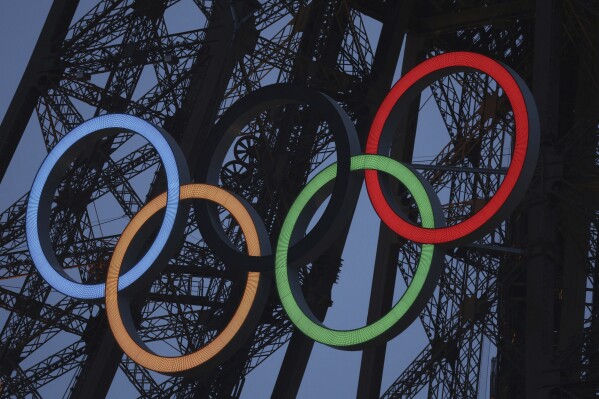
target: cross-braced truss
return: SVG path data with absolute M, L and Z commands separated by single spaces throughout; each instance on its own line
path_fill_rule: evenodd
M 387 88 L 375 85 L 380 80 L 389 81 L 395 67 L 380 70 L 391 70 L 381 78 L 375 60 L 393 47 L 384 40 L 385 28 L 394 24 L 392 2 L 358 0 L 254 1 L 253 0 L 103 0 L 71 24 L 64 39 L 55 44 L 55 62 L 44 64 L 34 110 L 46 148 L 50 151 L 65 134 L 89 117 L 115 112 L 130 113 L 164 127 L 182 144 L 191 167 L 200 161 L 192 155 L 201 147 L 211 127 L 235 100 L 274 81 L 309 85 L 335 97 L 359 127 L 367 126 L 377 105 L 372 103 Z M 246 375 L 295 334 L 275 295 L 272 295 L 251 341 L 237 355 L 207 375 L 199 378 L 165 377 L 141 368 L 118 350 L 110 338 L 102 302 L 81 302 L 52 290 L 34 270 L 25 242 L 26 194 L 0 214 L 0 395 L 3 397 L 46 397 L 50 390 L 62 397 L 104 396 L 118 372 L 142 398 L 239 397 Z M 526 302 L 516 290 L 527 283 L 522 278 L 530 248 L 522 248 L 519 217 L 538 199 L 535 191 L 514 217 L 474 244 L 448 251 L 439 287 L 419 318 L 429 343 L 390 387 L 383 387 L 383 398 L 410 398 L 427 391 L 428 398 L 474 398 L 484 394 L 487 386 L 491 395 L 510 397 L 500 391 L 500 380 L 518 386 L 509 392 L 522 392 L 526 372 L 517 365 L 524 359 L 523 330 L 513 315 L 524 315 Z M 163 189 L 160 160 L 150 144 L 124 133 L 92 146 L 72 165 L 56 191 L 51 218 L 53 248 L 67 273 L 84 282 L 97 282 L 105 278 L 107 264 L 122 227 L 147 201 Z M 447 145 L 431 158 L 410 160 L 433 185 L 443 202 L 449 225 L 463 220 L 476 211 L 498 190 L 510 161 L 514 116 L 501 90 L 487 75 L 472 72 L 453 74 L 432 84 L 421 99 L 435 102 L 447 131 Z M 246 198 L 257 209 L 272 237 L 276 237 L 288 206 L 313 171 L 332 159 L 336 149 L 327 125 L 307 106 L 272 107 L 254 115 L 234 143 L 220 174 L 221 184 Z M 152 284 L 144 301 L 136 307 L 142 339 L 151 347 L 169 354 L 187 353 L 207 343 L 224 326 L 237 300 L 242 277 L 222 264 L 200 239 L 193 211 L 185 233 L 185 240 L 165 270 Z M 538 67 L 533 1 L 424 1 L 406 9 L 413 13 L 405 50 L 412 63 L 442 52 L 470 49 L 491 56 L 513 67 L 531 84 Z M 597 209 L 580 197 L 596 195 L 597 114 L 575 124 L 566 122 L 560 137 L 569 173 L 564 180 L 573 182 L 563 205 L 579 198 L 578 220 L 587 221 L 572 232 L 581 242 L 579 252 L 585 254 L 584 286 L 587 292 L 579 340 L 555 346 L 564 371 L 563 383 L 555 383 L 559 393 L 596 392 L 599 370 L 597 350 Z M 568 0 L 560 7 L 562 44 L 576 53 L 587 51 L 591 56 L 580 57 L 580 68 L 593 71 L 598 41 L 586 33 L 597 27 L 595 1 Z M 341 264 L 340 254 L 332 251 L 301 271 L 304 289 L 312 305 L 326 309 Z M 401 275 L 407 283 L 412 279 L 419 252 L 418 245 L 402 244 L 394 255 Z M 196 13 L 197 28 L 180 33 L 171 17 L 174 10 Z M 223 226 L 235 243 L 243 244 L 236 225 L 223 213 Z M 366 15 L 382 22 L 381 41 L 369 34 Z M 569 278 L 567 270 L 556 270 L 557 287 Z M 587 177 L 579 180 L 567 179 L 577 170 Z M 579 145 L 568 147 L 568 142 L 584 142 L 585 157 Z M 490 354 L 496 357 L 489 374 Z M 368 129 L 358 128 L 362 140 Z

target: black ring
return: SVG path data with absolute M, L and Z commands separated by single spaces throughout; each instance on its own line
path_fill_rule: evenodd
M 289 263 L 308 263 L 312 261 L 331 245 L 349 222 L 355 208 L 361 188 L 361 180 L 350 172 L 351 156 L 360 154 L 360 147 L 354 124 L 344 110 L 330 97 L 314 89 L 286 84 L 274 84 L 257 90 L 238 101 L 227 110 L 213 129 L 206 147 L 207 152 L 195 173 L 195 181 L 218 185 L 220 172 L 227 153 L 240 132 L 257 114 L 273 106 L 288 104 L 308 104 L 320 113 L 328 124 L 336 145 L 338 168 L 338 176 L 328 204 L 321 217 L 308 234 L 299 238 L 290 248 Z M 259 257 L 251 257 L 242 253 L 232 245 L 222 228 L 217 207 L 202 203 L 194 205 L 197 218 L 203 222 L 198 224 L 201 234 L 216 256 L 226 263 L 243 270 L 264 272 L 274 270 L 274 255 L 270 254 Z M 302 221 L 301 225 L 307 228 L 310 218 Z

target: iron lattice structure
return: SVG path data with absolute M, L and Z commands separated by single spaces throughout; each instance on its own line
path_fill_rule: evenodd
M 599 392 L 599 353 L 597 249 L 599 213 L 597 206 L 599 107 L 599 3 L 591 0 L 366 1 L 362 0 L 267 1 L 247 0 L 103 0 L 86 12 L 77 14 L 78 0 L 55 0 L 27 70 L 0 128 L 0 170 L 3 176 L 31 115 L 37 119 L 48 151 L 62 136 L 89 117 L 112 112 L 132 113 L 167 129 L 182 146 L 192 171 L 202 159 L 197 156 L 213 125 L 234 101 L 273 81 L 295 83 L 317 88 L 335 98 L 353 118 L 363 142 L 376 109 L 390 86 L 403 49 L 402 71 L 435 54 L 466 49 L 496 58 L 516 70 L 532 88 L 538 104 L 542 128 L 542 148 L 537 173 L 526 201 L 508 221 L 478 242 L 449 251 L 439 288 L 420 317 L 429 343 L 390 387 L 380 387 L 386 347 L 363 351 L 358 396 L 364 398 L 413 398 L 424 393 L 433 398 L 483 398 L 487 388 L 493 398 L 547 397 L 564 398 L 591 397 Z M 240 397 L 246 375 L 286 342 L 288 346 L 272 397 L 296 397 L 313 343 L 294 331 L 273 294 L 251 340 L 239 353 L 212 373 L 199 378 L 163 377 L 136 365 L 120 351 L 110 334 L 102 304 L 78 301 L 51 290 L 32 267 L 25 241 L 26 194 L 0 215 L 0 306 L 3 310 L 0 338 L 1 397 L 44 397 L 49 391 L 61 397 L 104 397 L 118 374 L 145 398 Z M 509 164 L 513 121 L 512 109 L 493 80 L 479 73 L 458 73 L 439 80 L 422 94 L 421 103 L 433 100 L 447 128 L 447 145 L 432 159 L 412 159 L 420 104 L 403 120 L 404 134 L 393 154 L 422 171 L 441 197 L 449 223 L 455 223 L 475 212 L 496 191 Z M 164 186 L 159 159 L 151 146 L 123 133 L 90 149 L 71 168 L 56 193 L 52 215 L 52 241 L 63 266 L 86 282 L 102 281 L 121 227 Z M 221 171 L 221 183 L 252 202 L 275 238 L 288 205 L 312 173 L 335 153 L 328 127 L 309 106 L 267 108 L 244 127 Z M 197 349 L 223 327 L 238 296 L 240 276 L 222 265 L 198 237 L 195 219 L 191 214 L 181 250 L 136 306 L 141 336 L 148 344 L 165 341 L 162 350 Z M 419 248 L 404 242 L 381 226 L 368 319 L 375 319 L 390 306 L 397 271 L 407 283 L 412 279 Z M 315 314 L 324 318 L 341 264 L 342 241 L 302 271 L 303 290 Z M 176 6 L 197 13 L 198 28 L 180 33 L 168 17 Z M 238 239 L 236 227 L 223 214 L 223 223 L 233 239 Z M 380 25 L 380 35 L 370 35 L 365 19 Z M 116 209 L 114 216 L 98 211 L 98 207 Z

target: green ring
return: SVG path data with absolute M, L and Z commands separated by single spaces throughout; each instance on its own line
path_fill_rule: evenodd
M 294 228 L 304 208 L 317 192 L 336 177 L 337 165 L 333 163 L 312 179 L 302 191 L 291 207 L 282 227 L 276 248 L 275 273 L 277 289 L 284 309 L 294 325 L 308 337 L 323 344 L 342 349 L 352 349 L 372 342 L 394 327 L 414 304 L 426 282 L 433 262 L 434 245 L 423 245 L 419 261 L 414 278 L 401 298 L 386 315 L 372 324 L 354 330 L 336 330 L 328 328 L 316 320 L 306 306 L 298 280 L 289 274 L 298 271 L 288 267 L 288 251 Z M 351 171 L 364 170 L 375 170 L 386 173 L 398 179 L 411 193 L 419 209 L 423 228 L 436 228 L 433 208 L 426 190 L 420 180 L 409 168 L 390 158 L 378 155 L 359 155 L 351 158 Z M 303 310 L 298 301 L 303 304 L 309 315 Z M 295 286 L 293 291 L 290 281 L 290 276 Z

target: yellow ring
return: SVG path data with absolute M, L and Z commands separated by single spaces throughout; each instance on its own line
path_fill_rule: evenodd
M 240 303 L 235 313 L 225 329 L 208 344 L 197 351 L 189 354 L 175 357 L 167 357 L 158 355 L 139 345 L 131 336 L 124 325 L 118 305 L 118 280 L 124 255 L 133 238 L 148 219 L 157 212 L 166 206 L 167 196 L 165 192 L 150 202 L 136 214 L 125 229 L 116 246 L 110 262 L 106 283 L 106 307 L 109 323 L 114 336 L 121 348 L 133 361 L 142 366 L 160 373 L 173 374 L 188 371 L 202 365 L 216 356 L 231 342 L 243 325 L 246 320 L 254 302 L 261 276 L 259 272 L 249 272 L 244 292 Z M 180 194 L 180 200 L 193 199 L 206 199 L 224 207 L 238 223 L 244 235 L 249 255 L 254 256 L 261 256 L 259 237 L 252 219 L 243 204 L 231 194 L 219 187 L 205 184 L 189 184 L 181 187 Z

